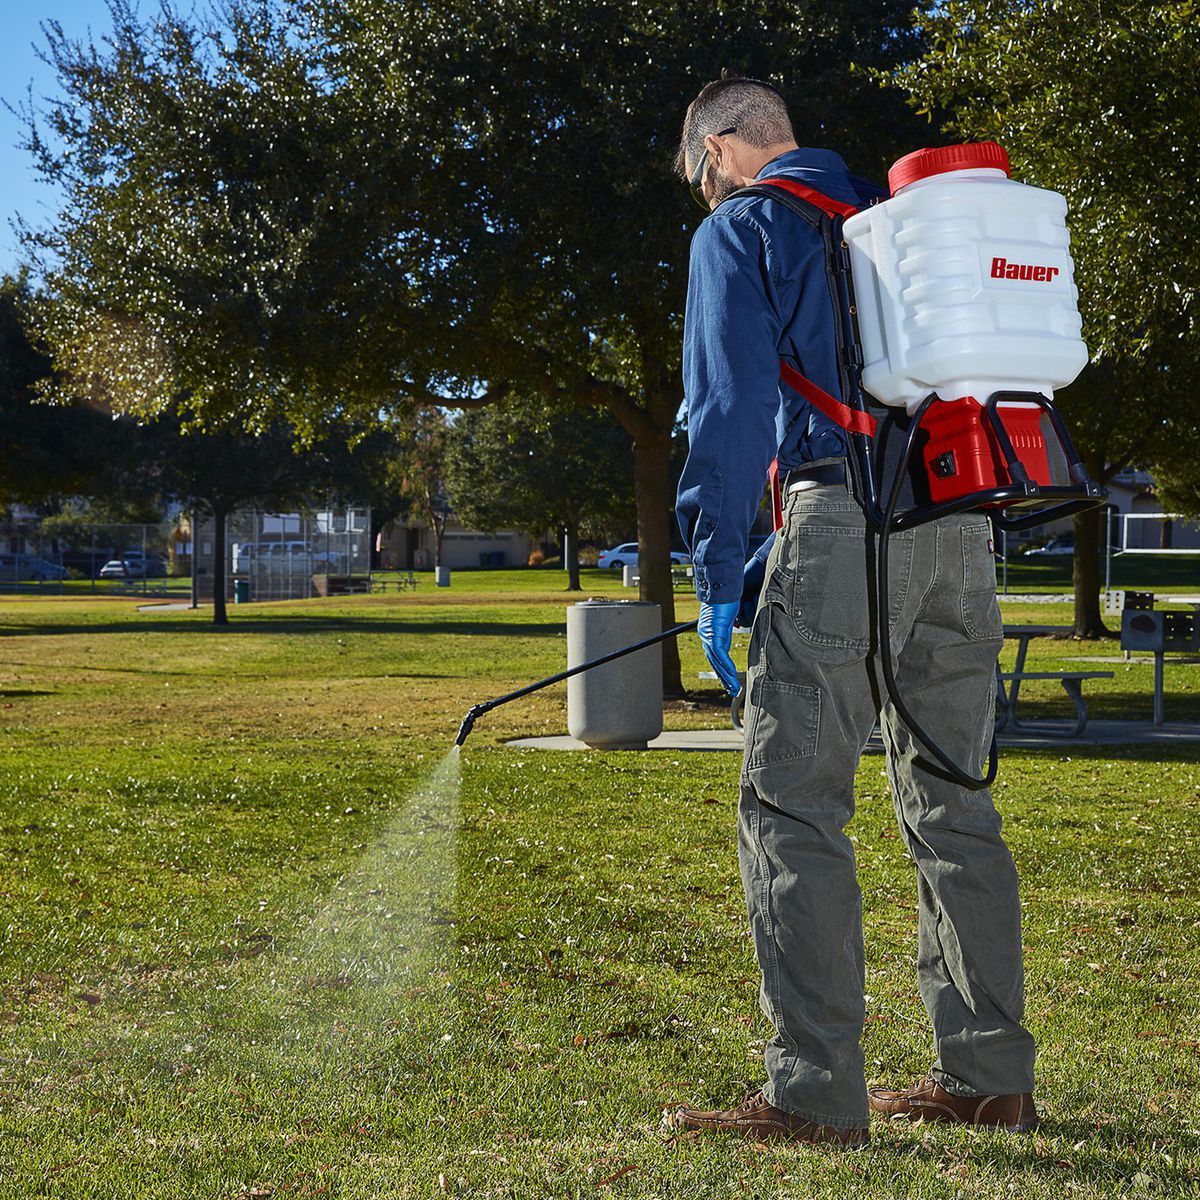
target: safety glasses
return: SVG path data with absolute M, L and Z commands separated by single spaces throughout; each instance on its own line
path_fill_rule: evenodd
M 698 205 L 707 212 L 710 207 L 708 200 L 704 197 L 703 186 L 704 174 L 708 160 L 708 151 L 705 147 L 689 180 L 689 184 L 691 192 Z M 735 134 L 737 126 L 735 126 L 720 131 L 714 136 L 723 137 Z

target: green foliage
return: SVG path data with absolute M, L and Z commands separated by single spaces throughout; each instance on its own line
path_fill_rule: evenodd
M 547 528 L 601 541 L 625 537 L 635 522 L 631 451 L 628 435 L 601 409 L 556 405 L 534 398 L 502 402 L 465 413 L 451 428 L 446 468 L 446 485 L 455 512 L 464 523 L 479 529 L 516 528 L 536 535 Z
M 234 0 L 213 17 L 185 17 L 165 5 L 146 21 L 127 0 L 110 0 L 113 30 L 105 44 L 71 41 L 56 22 L 46 25 L 47 51 L 61 90 L 39 121 L 30 113 L 28 142 L 40 172 L 64 194 L 63 208 L 44 229 L 25 229 L 25 246 L 44 274 L 48 294 L 37 318 L 61 375 L 45 389 L 55 399 L 83 393 L 145 418 L 176 408 L 207 425 L 230 422 L 253 432 L 282 420 L 308 435 L 345 409 L 367 412 L 390 390 L 403 337 L 387 322 L 409 290 L 402 250 L 364 210 L 376 203 L 373 155 L 359 142 L 357 117 L 322 80 L 291 23 L 295 13 L 268 0 Z

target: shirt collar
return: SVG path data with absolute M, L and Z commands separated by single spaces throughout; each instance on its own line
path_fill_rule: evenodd
M 806 173 L 821 173 L 848 176 L 849 171 L 842 157 L 835 152 L 816 148 L 799 148 L 781 154 L 766 164 L 758 174 L 755 180 L 760 180 L 781 172 L 798 171 Z

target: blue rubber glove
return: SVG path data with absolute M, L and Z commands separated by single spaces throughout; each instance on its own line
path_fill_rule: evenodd
M 748 629 L 752 627 L 759 597 L 766 573 L 766 562 L 777 536 L 776 532 L 772 532 L 747 563 L 744 568 L 742 597 L 735 624 L 742 629 Z
M 730 696 L 737 696 L 741 687 L 737 669 L 729 653 L 734 622 L 741 602 L 734 601 L 724 603 L 712 604 L 701 602 L 699 621 L 697 630 L 707 659 Z

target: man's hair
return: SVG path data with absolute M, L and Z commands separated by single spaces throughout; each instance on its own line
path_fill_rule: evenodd
M 736 125 L 738 137 L 753 147 L 764 147 L 795 139 L 784 98 L 771 84 L 751 78 L 723 73 L 720 79 L 706 84 L 690 105 L 685 116 L 680 144 L 674 163 L 675 170 L 683 179 L 688 177 L 687 163 L 694 166 L 702 153 L 705 137 Z

